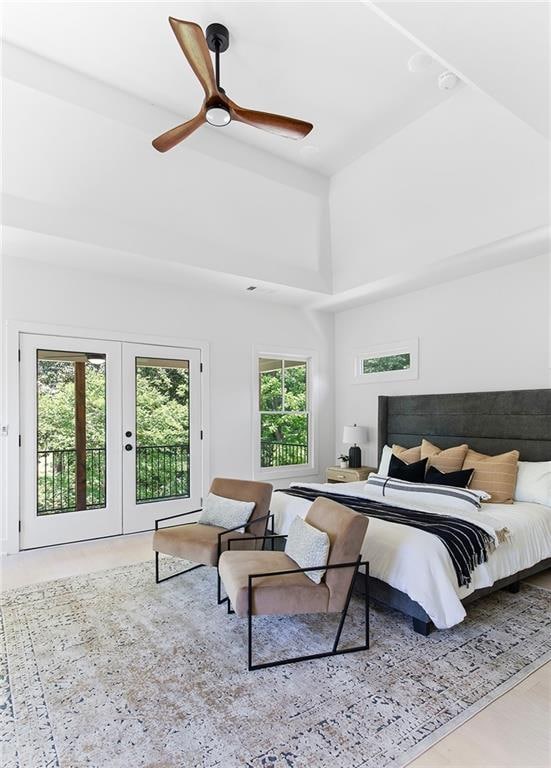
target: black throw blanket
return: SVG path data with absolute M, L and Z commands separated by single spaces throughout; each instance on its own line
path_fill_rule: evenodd
M 406 509 L 363 498 L 322 491 L 300 486 L 295 486 L 278 492 L 313 501 L 319 497 L 328 498 L 354 510 L 375 518 L 416 528 L 437 536 L 448 551 L 457 576 L 459 586 L 468 586 L 471 581 L 471 575 L 477 565 L 487 561 L 488 555 L 496 547 L 493 537 L 478 525 L 462 519 L 440 514 Z

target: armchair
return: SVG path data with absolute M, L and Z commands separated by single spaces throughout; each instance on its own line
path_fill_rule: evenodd
M 200 509 L 163 518 L 156 519 L 153 540 L 153 549 L 155 553 L 155 581 L 159 583 L 191 571 L 203 566 L 218 566 L 219 557 L 232 539 L 240 539 L 240 549 L 255 549 L 260 546 L 258 537 L 265 535 L 269 518 L 274 520 L 269 511 L 272 489 L 272 484 L 266 483 L 224 478 L 214 478 L 209 491 L 223 497 L 240 501 L 256 502 L 244 532 L 238 532 L 240 528 L 229 529 L 200 523 L 196 521 L 180 523 L 163 526 L 162 523 L 202 511 Z M 185 559 L 196 564 L 191 567 L 171 575 L 159 578 L 159 553 Z M 218 577 L 218 602 L 220 602 L 220 581 Z
M 312 505 L 306 517 L 306 522 L 328 534 L 330 541 L 329 562 L 303 569 L 283 551 L 233 551 L 238 539 L 231 542 L 227 550 L 221 554 L 219 562 L 219 575 L 228 596 L 219 602 L 227 601 L 228 612 L 248 619 L 248 669 L 252 670 L 369 649 L 369 564 L 361 558 L 361 549 L 370 518 L 320 496 Z M 309 613 L 341 613 L 333 645 L 331 651 L 253 664 L 253 616 L 266 615 L 294 615 Z M 341 635 L 350 602 L 355 578 L 361 565 L 365 568 L 365 644 L 338 650 Z M 319 584 L 314 583 L 305 573 L 322 569 L 327 571 Z M 267 540 L 275 537 L 263 535 L 258 539 Z

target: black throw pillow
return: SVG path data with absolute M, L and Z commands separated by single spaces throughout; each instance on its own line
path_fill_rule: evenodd
M 423 459 L 420 461 L 408 464 L 392 454 L 390 461 L 388 475 L 390 477 L 407 481 L 420 483 L 424 482 L 425 476 L 425 471 L 428 458 Z
M 446 473 L 440 472 L 436 467 L 432 466 L 428 468 L 425 479 L 426 483 L 443 485 L 447 486 L 465 488 L 469 485 L 474 469 L 467 469 Z

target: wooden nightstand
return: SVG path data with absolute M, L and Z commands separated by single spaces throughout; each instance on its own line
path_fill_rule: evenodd
M 336 467 L 328 467 L 326 470 L 326 478 L 327 482 L 332 483 L 352 482 L 366 480 L 371 472 L 376 472 L 378 468 L 372 467 L 346 468 L 347 469 Z

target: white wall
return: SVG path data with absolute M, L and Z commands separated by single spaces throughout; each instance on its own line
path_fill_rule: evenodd
M 463 252 L 549 223 L 549 145 L 541 135 L 487 96 L 463 86 L 453 97 L 429 112 L 338 173 L 331 179 L 330 200 L 334 288 L 336 292 L 441 262 Z
M 335 320 L 336 424 L 336 450 L 341 451 L 342 425 L 356 423 L 369 426 L 371 443 L 364 450 L 363 463 L 374 466 L 376 462 L 377 430 L 377 395 L 477 391 L 546 387 L 551 385 L 549 340 L 551 306 L 550 301 L 549 256 L 541 256 L 370 305 L 338 313 Z M 418 380 L 372 384 L 353 383 L 353 356 L 372 344 L 403 340 L 419 336 L 419 376 Z
M 253 345 L 280 348 L 282 352 L 307 349 L 317 353 L 319 364 L 319 390 L 320 414 L 318 440 L 319 449 L 318 464 L 321 473 L 333 458 L 332 316 L 301 312 L 302 310 L 260 300 L 240 289 L 233 298 L 221 293 L 189 291 L 181 287 L 65 268 L 18 258 L 5 258 L 4 263 L 4 320 L 18 320 L 30 323 L 50 324 L 173 338 L 204 340 L 210 344 L 210 465 L 211 476 L 220 475 L 250 478 L 252 469 L 252 405 L 254 398 L 252 379 Z

